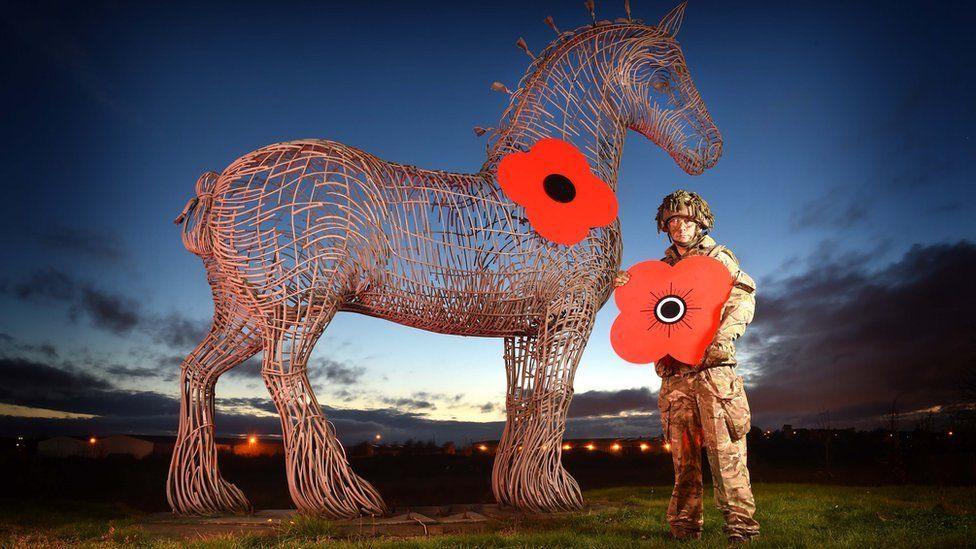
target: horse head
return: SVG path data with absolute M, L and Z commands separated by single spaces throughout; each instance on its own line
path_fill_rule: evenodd
M 680 27 L 685 7 L 683 2 L 666 15 L 657 26 L 634 25 L 625 51 L 621 54 L 619 75 L 622 100 L 621 110 L 628 128 L 640 133 L 665 150 L 686 173 L 697 175 L 715 165 L 722 153 L 723 141 L 691 77 L 682 51 L 675 37 Z

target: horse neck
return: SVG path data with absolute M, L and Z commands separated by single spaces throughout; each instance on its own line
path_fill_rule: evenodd
M 614 103 L 619 104 L 619 96 L 607 83 L 605 76 L 613 72 L 610 67 L 600 66 L 593 56 L 576 54 L 572 56 L 564 55 L 552 61 L 536 61 L 523 79 L 520 88 L 514 95 L 489 143 L 487 160 L 480 171 L 494 175 L 501 158 L 510 153 L 526 151 L 540 139 L 554 137 L 573 143 L 586 157 L 595 175 L 616 190 L 617 175 L 623 143 L 627 127 Z

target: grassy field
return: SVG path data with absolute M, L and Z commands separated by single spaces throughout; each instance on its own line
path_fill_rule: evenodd
M 677 544 L 668 538 L 664 515 L 671 487 L 633 487 L 588 491 L 585 496 L 594 509 L 553 519 L 500 525 L 484 533 L 426 538 L 343 538 L 336 535 L 327 520 L 301 519 L 272 533 L 224 536 L 199 540 L 176 540 L 150 535 L 137 526 L 141 514 L 122 507 L 85 504 L 34 504 L 26 502 L 4 502 L 0 519 L 0 547 L 24 547 L 78 545 L 96 547 L 128 546 L 221 548 L 226 547 L 569 547 L 657 547 Z M 976 488 L 949 488 L 930 486 L 862 487 L 791 484 L 756 484 L 755 490 L 762 533 L 752 544 L 757 547 L 976 547 Z M 688 545 L 711 547 L 725 547 L 720 516 L 707 502 L 703 540 Z

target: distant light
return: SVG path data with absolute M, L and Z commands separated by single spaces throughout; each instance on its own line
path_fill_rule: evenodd
M 949 430 L 947 434 L 948 434 L 949 437 L 953 436 L 953 431 Z
M 613 443 L 611 446 L 611 450 L 614 451 L 619 451 L 621 447 L 619 443 Z
M 595 449 L 595 445 L 591 443 L 588 443 L 585 447 L 586 449 L 591 451 Z
M 478 449 L 482 451 L 487 451 L 487 446 L 483 444 L 482 444 L 478 446 Z
M 95 437 L 91 437 L 89 440 L 89 443 L 93 445 L 96 444 L 97 440 Z
M 382 438 L 381 434 L 377 433 L 375 436 L 375 440 L 381 440 Z
M 256 436 L 253 435 L 248 438 L 248 444 L 252 445 L 257 444 L 258 440 Z
M 646 443 L 641 443 L 640 446 L 640 450 L 642 451 L 646 451 L 649 449 L 649 445 Z
M 562 445 L 562 450 L 567 451 L 571 450 L 572 449 L 572 445 L 568 443 L 566 443 Z
M 665 451 L 670 452 L 671 448 L 671 447 L 670 443 L 665 443 L 664 446 Z

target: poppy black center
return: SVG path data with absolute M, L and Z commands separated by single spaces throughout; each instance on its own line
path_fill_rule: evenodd
M 678 302 L 674 301 L 668 301 L 661 304 L 661 312 L 663 317 L 668 318 L 673 318 L 679 315 L 680 311 L 680 306 Z
M 576 190 L 571 180 L 560 174 L 551 174 L 546 176 L 543 182 L 545 193 L 552 199 L 558 202 L 565 203 L 571 202 L 576 197 Z
M 686 311 L 686 304 L 680 297 L 673 295 L 669 295 L 658 300 L 654 307 L 654 315 L 657 321 L 666 324 L 673 324 L 679 322 L 684 318 Z

